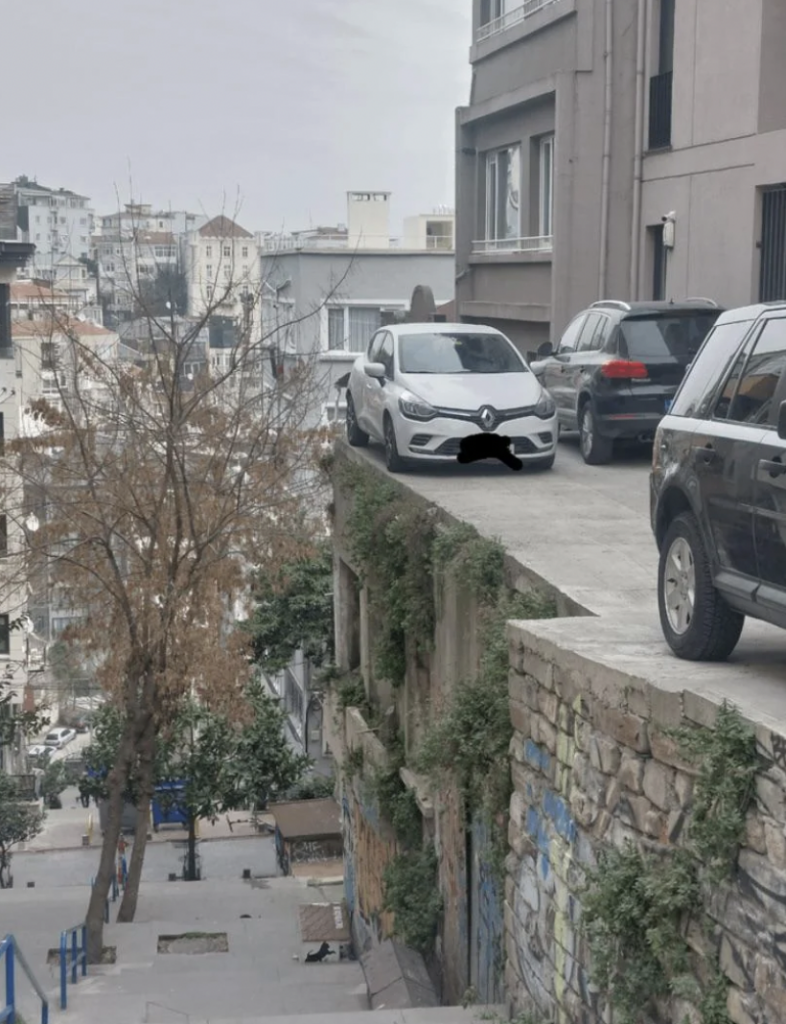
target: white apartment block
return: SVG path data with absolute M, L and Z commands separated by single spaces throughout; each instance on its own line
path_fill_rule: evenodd
M 94 216 L 87 197 L 63 188 L 51 189 L 23 176 L 1 187 L 13 193 L 17 209 L 17 241 L 35 245 L 35 252 L 25 268 L 29 276 L 49 280 L 53 278 L 55 265 L 64 255 L 78 259 L 89 258 Z
M 183 266 L 186 275 L 188 295 L 188 316 L 199 318 L 213 312 L 217 315 L 230 318 L 247 330 L 257 329 L 260 321 L 260 294 L 262 283 L 259 248 L 253 234 L 226 216 L 218 216 L 187 235 L 183 242 Z

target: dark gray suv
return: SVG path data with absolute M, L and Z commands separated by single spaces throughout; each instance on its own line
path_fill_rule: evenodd
M 740 308 L 723 313 L 703 344 L 655 437 L 651 478 L 651 522 L 660 553 L 658 576 L 658 601 L 663 634 L 675 654 L 689 660 L 714 661 L 726 659 L 737 645 L 746 615 L 786 628 L 786 302 Z
M 540 348 L 531 367 L 555 400 L 560 430 L 579 430 L 582 457 L 590 465 L 606 463 L 611 459 L 615 440 L 651 441 L 658 424 L 668 408 L 685 373 L 721 310 L 711 299 L 689 299 L 682 302 L 650 302 L 630 303 L 612 300 L 597 302 L 574 318 L 563 333 L 555 352 L 548 342 Z

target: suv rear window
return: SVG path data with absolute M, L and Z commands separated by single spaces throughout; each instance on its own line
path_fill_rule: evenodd
M 672 362 L 685 366 L 693 360 L 708 333 L 720 314 L 719 310 L 710 312 L 673 314 L 625 318 L 620 323 L 621 339 L 627 351 L 627 359 L 645 362 L 654 360 Z

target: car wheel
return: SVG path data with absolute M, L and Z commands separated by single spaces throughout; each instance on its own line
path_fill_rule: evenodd
M 608 463 L 612 457 L 613 449 L 613 443 L 611 439 L 601 436 L 597 430 L 590 402 L 587 402 L 580 410 L 579 417 L 580 451 L 585 462 L 589 465 L 599 465 Z
M 369 435 L 362 431 L 359 427 L 357 422 L 353 399 L 350 393 L 347 393 L 346 420 L 346 434 L 349 445 L 355 447 L 364 447 L 368 445 L 369 441 Z
M 407 464 L 405 460 L 400 457 L 398 450 L 393 423 L 389 415 L 386 414 L 384 422 L 385 454 L 385 460 L 388 471 L 392 473 L 399 473 L 407 470 Z
M 672 651 L 680 658 L 693 661 L 725 661 L 732 652 L 742 632 L 744 616 L 730 608 L 721 594 L 713 585 L 710 564 L 700 533 L 696 517 L 687 511 L 676 517 L 669 526 L 660 551 L 658 583 L 658 606 L 663 633 Z
M 555 462 L 556 454 L 554 453 L 546 457 L 528 462 L 526 465 L 537 470 L 548 470 L 552 468 Z

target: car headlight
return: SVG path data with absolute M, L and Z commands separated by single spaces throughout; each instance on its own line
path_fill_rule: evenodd
M 555 414 L 556 408 L 555 402 L 547 391 L 543 390 L 540 398 L 533 411 L 535 416 L 542 419 L 549 419 Z
M 427 421 L 433 419 L 438 415 L 436 410 L 431 405 L 409 392 L 405 392 L 399 399 L 399 408 L 403 415 L 408 418 L 420 421 Z

